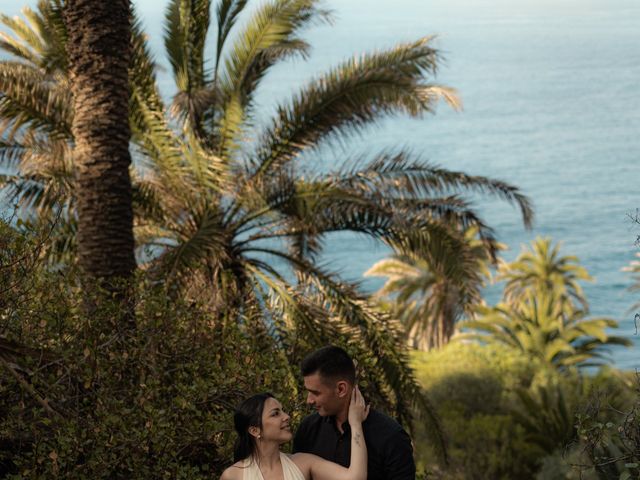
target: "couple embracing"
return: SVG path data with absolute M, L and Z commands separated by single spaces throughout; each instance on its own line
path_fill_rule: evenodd
M 293 437 L 289 424 L 289 417 L 278 400 L 268 393 L 258 394 L 244 401 L 235 412 L 234 424 L 238 437 L 234 453 L 234 464 L 223 472 L 220 480 L 415 480 L 415 465 L 410 437 L 395 420 L 367 406 L 357 386 L 354 363 L 347 353 L 339 347 L 329 346 L 313 352 L 303 360 L 301 369 L 307 394 L 307 403 L 317 411 L 304 419 L 295 435 L 292 456 L 281 452 L 279 448 Z

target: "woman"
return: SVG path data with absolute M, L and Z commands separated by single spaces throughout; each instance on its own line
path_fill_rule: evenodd
M 349 410 L 348 419 L 351 430 L 351 459 L 349 469 L 311 454 L 299 453 L 292 455 L 283 454 L 279 447 L 291 440 L 292 436 L 289 423 L 290 417 L 283 411 L 280 403 L 269 393 L 256 395 L 244 401 L 235 412 L 234 419 L 235 428 L 238 435 L 234 453 L 234 464 L 223 472 L 221 480 L 367 480 L 367 452 L 362 429 L 362 422 L 366 419 L 369 410 L 357 386 L 353 390 Z

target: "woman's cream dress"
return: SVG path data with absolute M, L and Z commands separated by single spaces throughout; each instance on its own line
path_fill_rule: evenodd
M 280 458 L 283 470 L 284 480 L 305 480 L 303 474 L 290 457 L 281 452 L 280 454 Z M 250 458 L 249 458 L 244 460 L 242 466 L 244 469 L 243 480 L 264 480 L 261 472 L 256 461 Z

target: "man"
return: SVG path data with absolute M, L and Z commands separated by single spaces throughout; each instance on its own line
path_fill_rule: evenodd
M 350 456 L 350 431 L 348 421 L 349 403 L 356 379 L 354 363 L 347 353 L 339 347 L 327 346 L 313 352 L 303 360 L 301 368 L 305 386 L 308 393 L 307 403 L 316 409 L 315 413 L 304 418 L 294 438 L 293 452 L 312 453 L 348 468 Z M 395 420 L 382 413 L 372 409 L 362 425 L 368 452 L 368 480 L 415 480 L 415 465 L 410 437 Z

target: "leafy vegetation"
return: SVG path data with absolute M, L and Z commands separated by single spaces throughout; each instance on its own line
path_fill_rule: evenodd
M 3 198 L 20 208 L 19 218 L 0 223 L 0 476 L 4 478 L 149 478 L 194 479 L 215 477 L 231 460 L 231 411 L 247 393 L 270 389 L 299 420 L 298 361 L 311 349 L 330 342 L 342 345 L 358 360 L 367 399 L 409 425 L 416 413 L 415 444 L 423 468 L 430 477 L 456 479 L 567 478 L 636 478 L 638 457 L 637 413 L 628 376 L 608 369 L 586 376 L 579 368 L 603 363 L 605 347 L 630 343 L 607 332 L 618 324 L 610 318 L 592 318 L 580 282 L 591 278 L 575 257 L 562 256 L 550 239 L 539 239 L 511 264 L 497 258 L 502 247 L 469 200 L 478 194 L 496 196 L 519 207 L 525 226 L 533 220 L 530 202 L 516 187 L 494 179 L 446 170 L 394 146 L 366 156 L 326 159 L 331 169 L 316 167 L 311 160 L 327 142 L 349 138 L 393 113 L 417 117 L 433 112 L 440 99 L 458 107 L 455 91 L 431 81 L 442 59 L 429 37 L 349 59 L 308 83 L 279 106 L 273 118 L 258 122 L 257 88 L 273 66 L 290 57 L 309 58 L 311 47 L 302 36 L 309 27 L 332 19 L 317 0 L 272 0 L 249 10 L 247 0 L 194 1 L 170 0 L 165 17 L 164 43 L 177 93 L 169 102 L 159 93 L 155 67 L 140 20 L 134 16 L 130 73 L 130 114 L 134 223 L 139 265 L 134 328 L 120 328 L 120 306 L 102 299 L 90 316 L 83 305 L 91 293 L 78 282 L 78 201 L 68 47 L 62 0 L 39 0 L 37 11 L 24 10 L 25 19 L 0 17 L 12 34 L 0 38 L 0 48 L 15 59 L 0 62 L 0 185 Z M 394 256 L 373 266 L 368 273 L 388 280 L 373 299 L 320 261 L 328 234 L 345 231 L 359 233 L 393 248 Z M 494 265 L 505 285 L 503 302 L 490 308 L 481 297 Z M 204 42 L 210 27 L 215 27 L 215 50 L 210 54 Z M 593 402 L 595 390 L 607 391 L 607 402 Z M 460 326 L 466 330 L 457 342 L 447 343 Z M 410 354 L 406 344 L 431 351 Z M 443 432 L 449 437 L 449 469 Z
M 489 267 L 494 263 L 496 251 L 505 248 L 496 242 L 483 242 L 478 236 L 478 228 L 470 228 L 458 235 L 459 244 L 455 255 L 444 255 L 432 242 L 416 244 L 411 242 L 393 244 L 395 254 L 390 258 L 379 261 L 366 272 L 364 276 L 380 276 L 388 278 L 386 282 L 376 295 L 382 307 L 403 324 L 410 345 L 421 350 L 442 347 L 449 341 L 455 330 L 456 323 L 466 315 L 471 314 L 482 301 L 481 289 L 490 277 Z
M 389 244 L 430 244 L 440 257 L 457 255 L 461 239 L 453 225 L 476 228 L 480 239 L 491 245 L 493 236 L 464 195 L 478 192 L 501 197 L 519 207 L 526 223 L 533 216 L 529 202 L 517 188 L 500 181 L 442 169 L 400 149 L 387 148 L 368 157 L 337 162 L 330 172 L 310 168 L 308 156 L 328 141 L 347 138 L 391 114 L 401 113 L 416 117 L 432 112 L 440 98 L 457 108 L 455 91 L 430 81 L 441 60 L 429 36 L 345 61 L 312 81 L 277 108 L 277 115 L 263 123 L 257 122 L 256 88 L 274 64 L 292 56 L 307 57 L 311 48 L 301 35 L 307 27 L 330 20 L 330 15 L 317 0 L 272 0 L 250 11 L 244 1 L 220 1 L 212 19 L 210 1 L 170 1 L 166 12 L 164 42 L 178 94 L 166 105 L 157 85 L 154 64 L 139 20 L 134 20 L 130 74 L 130 125 L 132 130 L 134 234 L 145 277 L 175 298 L 202 300 L 225 325 L 245 323 L 269 332 L 294 366 L 309 349 L 331 342 L 345 344 L 360 358 L 376 358 L 365 365 L 375 400 L 408 424 L 416 404 L 436 439 L 443 437 L 412 375 L 399 327 L 358 289 L 318 262 L 326 234 L 339 231 L 357 232 Z M 77 200 L 73 158 L 74 142 L 70 127 L 74 118 L 69 88 L 67 33 L 61 20 L 63 2 L 40 0 L 37 11 L 24 10 L 27 21 L 2 18 L 14 34 L 0 45 L 19 60 L 0 62 L 1 164 L 10 172 L 1 177 L 4 195 L 42 223 L 58 216 L 45 255 L 57 268 L 72 268 L 77 258 Z M 217 23 L 217 43 L 211 64 L 204 41 L 212 22 Z
M 292 412 L 298 404 L 297 378 L 274 339 L 250 325 L 221 325 L 206 305 L 167 298 L 162 289 L 140 280 L 136 331 L 119 329 L 114 324 L 119 304 L 104 304 L 90 317 L 84 312 L 82 291 L 43 268 L 37 260 L 38 250 L 44 239 L 36 235 L 24 236 L 0 222 L 3 250 L 0 277 L 2 333 L 0 342 L 0 478 L 56 478 L 79 479 L 110 478 L 211 478 L 230 462 L 232 411 L 250 390 L 272 390 Z
M 498 344 L 483 345 L 454 342 L 441 349 L 424 352 L 414 352 L 412 362 L 419 380 L 429 395 L 449 437 L 451 464 L 448 469 L 434 457 L 423 434 L 418 432 L 415 443 L 420 466 L 428 472 L 427 478 L 468 479 L 493 478 L 497 479 L 534 478 L 542 480 L 618 478 L 625 470 L 635 475 L 634 467 L 624 467 L 625 463 L 632 464 L 635 457 L 633 434 L 637 426 L 637 417 L 627 416 L 632 410 L 634 399 L 634 376 L 605 368 L 586 376 L 575 369 L 561 372 L 539 360 L 532 359 L 522 353 Z M 609 465 L 609 460 L 614 460 L 618 467 Z
M 472 331 L 460 335 L 459 339 L 472 339 L 503 344 L 560 369 L 576 365 L 585 366 L 601 364 L 604 359 L 605 347 L 615 345 L 631 346 L 631 342 L 625 338 L 607 334 L 607 328 L 617 328 L 617 322 L 609 318 L 588 318 L 588 303 L 577 280 L 590 278 L 585 269 L 578 265 L 576 257 L 560 257 L 558 247 L 550 248 L 550 239 L 538 239 L 533 242 L 532 251 L 524 251 L 514 262 L 501 264 L 499 278 L 506 281 L 502 302 L 493 307 L 481 306 L 477 308 L 478 316 L 463 323 L 461 327 Z

